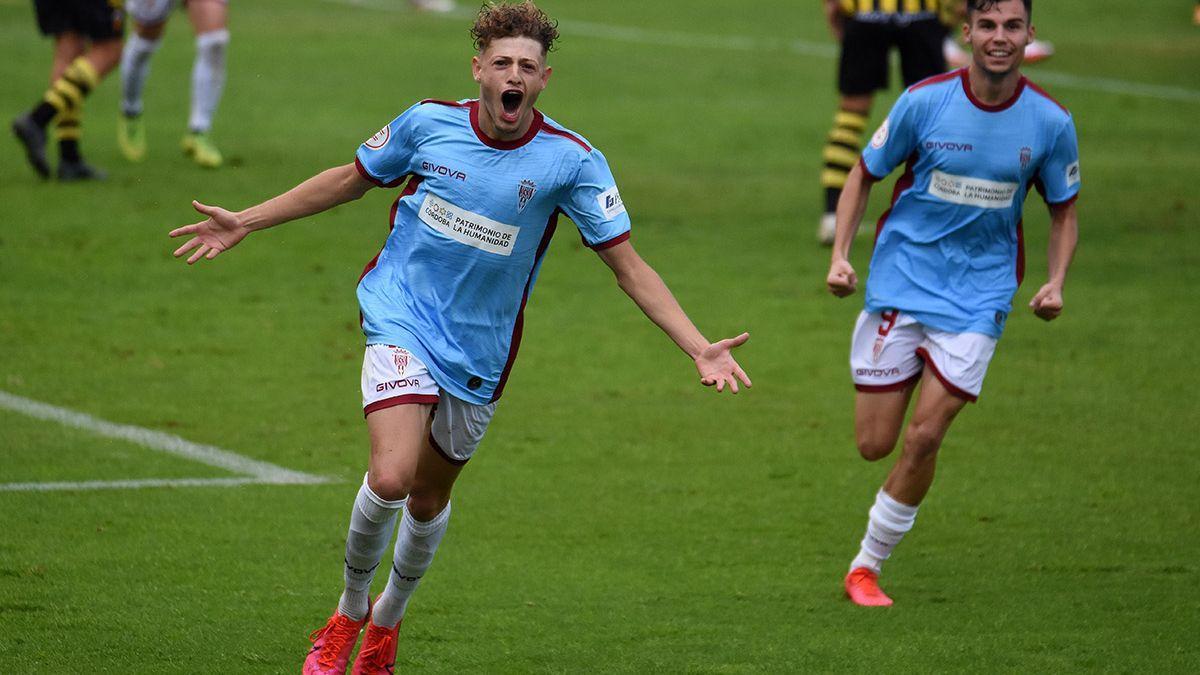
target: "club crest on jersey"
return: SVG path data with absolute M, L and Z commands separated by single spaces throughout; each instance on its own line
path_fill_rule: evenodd
M 377 150 L 381 149 L 387 144 L 390 139 L 390 124 L 382 128 L 366 141 L 364 144 L 369 150 Z
M 870 143 L 872 147 L 877 149 L 882 148 L 888 139 L 889 131 L 889 124 L 890 118 L 885 118 L 881 125 L 873 135 Z
M 1020 162 L 1020 167 L 1023 172 L 1028 166 L 1032 157 L 1032 149 L 1027 146 L 1020 148 L 1019 154 Z
M 399 374 L 403 375 L 410 360 L 410 355 L 407 351 L 400 349 L 395 349 L 393 352 L 393 360 Z
M 533 197 L 537 189 L 536 185 L 532 180 L 522 179 L 518 187 L 518 213 L 522 213 L 528 203 Z

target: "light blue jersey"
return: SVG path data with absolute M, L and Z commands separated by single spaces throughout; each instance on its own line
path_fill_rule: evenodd
M 487 137 L 478 126 L 478 101 L 449 102 L 426 100 L 411 107 L 357 149 L 356 164 L 362 176 L 381 186 L 394 187 L 407 183 L 390 211 L 391 231 L 380 254 L 366 266 L 357 290 L 367 344 L 394 344 L 409 349 L 426 364 L 438 385 L 457 398 L 480 404 L 498 399 L 516 356 L 522 329 L 522 315 L 560 212 L 573 219 L 588 247 L 601 250 L 627 240 L 631 224 L 604 156 L 585 141 L 536 111 L 530 131 L 517 141 L 501 142 Z
M 872 179 L 880 180 L 904 161 L 907 170 L 895 185 L 891 208 L 880 219 L 866 287 L 865 309 L 869 312 L 898 309 L 935 329 L 957 333 L 974 332 L 999 338 L 1024 271 L 1022 207 L 1030 186 L 1037 186 L 1048 204 L 1064 204 L 1075 199 L 1081 185 L 1076 136 L 1071 114 L 1034 84 L 1022 78 L 1012 99 L 993 107 L 976 100 L 970 90 L 966 68 L 930 78 L 909 88 L 898 100 L 862 155 L 862 165 Z

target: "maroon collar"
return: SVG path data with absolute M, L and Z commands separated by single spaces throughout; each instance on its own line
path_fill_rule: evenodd
M 522 147 L 528 143 L 536 136 L 543 126 L 543 114 L 534 108 L 534 116 L 529 129 L 522 137 L 509 141 L 504 141 L 493 139 L 483 132 L 479 124 L 479 100 L 473 100 L 468 103 L 470 123 L 473 130 L 480 141 L 489 147 L 501 150 L 511 150 Z
M 1013 105 L 1020 97 L 1027 83 L 1026 77 L 1021 76 L 1014 92 L 1010 98 L 1005 101 L 998 104 L 992 105 L 983 102 L 976 97 L 971 89 L 969 77 L 969 66 L 961 69 L 961 79 L 964 92 L 973 105 L 982 110 L 988 112 L 999 112 L 1007 109 Z

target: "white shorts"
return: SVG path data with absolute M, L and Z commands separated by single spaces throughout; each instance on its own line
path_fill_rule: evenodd
M 138 23 L 145 26 L 161 24 L 168 19 L 171 11 L 180 4 L 180 0 L 125 0 L 124 6 L 127 13 Z M 222 0 L 226 5 L 228 0 Z
M 155 25 L 160 24 L 167 20 L 171 11 L 177 5 L 177 0 L 126 0 L 125 8 L 129 16 L 133 18 L 137 23 L 144 25 Z
M 916 382 L 926 364 L 950 393 L 973 402 L 978 398 L 987 369 L 994 352 L 997 339 L 981 333 L 952 333 L 926 327 L 910 316 L 895 310 L 860 314 L 852 338 L 850 361 L 852 377 L 857 390 L 864 392 L 882 392 L 900 390 Z
M 434 449 L 452 464 L 463 465 L 469 460 L 480 444 L 496 408 L 496 402 L 480 405 L 466 402 L 452 396 L 440 388 L 423 362 L 405 348 L 390 345 L 372 344 L 366 347 L 362 371 L 362 390 L 364 415 L 393 406 L 408 404 L 434 404 L 430 441 Z

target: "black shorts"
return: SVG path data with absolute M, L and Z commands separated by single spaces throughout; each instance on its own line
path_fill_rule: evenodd
M 98 41 L 123 38 L 125 13 L 123 7 L 123 0 L 34 0 L 38 26 L 42 34 L 54 36 L 69 32 L 74 32 Z
M 841 94 L 850 96 L 869 94 L 877 90 L 889 88 L 889 51 L 894 45 L 900 54 L 902 76 L 906 86 L 945 71 L 946 65 L 942 47 L 947 28 L 935 18 L 902 23 L 896 21 L 882 22 L 866 22 L 847 17 L 845 22 L 838 76 L 838 87 Z

